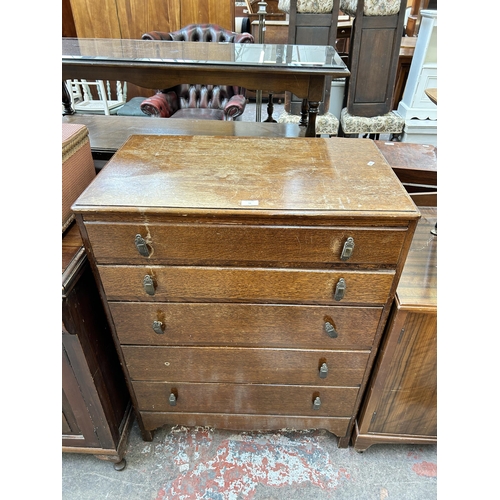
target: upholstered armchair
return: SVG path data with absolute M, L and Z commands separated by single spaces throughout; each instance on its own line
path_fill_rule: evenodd
M 147 115 L 160 117 L 226 120 L 231 121 L 243 114 L 246 104 L 246 89 L 237 86 L 219 85 L 203 85 L 186 83 L 171 88 L 160 90 L 153 96 L 144 100 L 141 104 L 141 110 Z M 154 31 L 143 34 L 142 40 L 153 40 L 203 42 L 254 43 L 254 37 L 248 33 L 236 33 L 225 29 L 215 24 L 192 24 L 173 32 L 166 32 Z

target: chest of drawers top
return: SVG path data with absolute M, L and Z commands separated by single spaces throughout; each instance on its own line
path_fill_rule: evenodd
M 186 136 L 146 136 L 131 136 L 72 207 L 75 213 L 84 213 L 84 220 L 101 220 L 104 212 L 110 218 L 142 221 L 157 214 L 163 216 L 189 216 L 243 218 L 258 216 L 261 223 L 284 223 L 296 224 L 298 216 L 302 225 L 313 219 L 316 226 L 324 218 L 350 220 L 378 217 L 385 224 L 406 225 L 408 221 L 419 217 L 418 211 L 388 164 L 371 140 L 335 138 L 331 139 Z

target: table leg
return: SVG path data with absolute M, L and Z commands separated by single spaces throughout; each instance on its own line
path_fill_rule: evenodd
M 309 101 L 309 116 L 308 123 L 305 136 L 308 137 L 316 137 L 316 119 L 318 114 L 319 108 L 319 101 Z
M 301 107 L 301 111 L 300 113 L 301 117 L 299 121 L 299 126 L 307 126 L 308 122 L 308 110 L 309 108 L 307 99 L 303 99 L 302 102 Z
M 266 122 L 276 123 L 276 121 L 273 117 L 274 106 L 273 101 L 273 94 L 271 93 L 269 94 L 267 110 L 268 116 L 266 120 L 263 121 Z
M 71 105 L 71 98 L 65 81 L 63 79 L 62 84 L 62 103 L 64 107 L 64 115 L 71 115 L 75 114 L 75 112 Z

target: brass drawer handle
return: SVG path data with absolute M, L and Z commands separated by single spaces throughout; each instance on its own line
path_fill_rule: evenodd
M 321 405 L 321 400 L 319 396 L 315 398 L 313 404 L 313 410 L 319 410 L 319 409 Z
M 333 338 L 337 338 L 338 337 L 338 333 L 335 328 L 333 324 L 329 321 L 325 321 L 324 328 L 329 337 Z
M 143 280 L 143 286 L 146 293 L 150 295 L 154 295 L 155 293 L 155 287 L 154 282 L 151 276 L 146 274 Z
M 322 363 L 322 364 L 319 371 L 319 377 L 325 379 L 328 373 L 328 367 L 326 363 Z
M 176 406 L 177 398 L 175 394 L 173 393 L 171 393 L 169 397 L 169 405 L 172 406 Z
M 138 233 L 135 237 L 135 245 L 140 255 L 141 255 L 145 257 L 149 257 L 150 256 L 150 252 L 147 244 L 143 237 L 139 234 Z
M 165 329 L 165 327 L 163 323 L 160 321 L 156 320 L 152 322 L 152 327 L 155 333 L 159 334 L 163 334 Z
M 346 283 L 344 279 L 345 278 L 340 278 L 336 285 L 334 297 L 335 301 L 339 301 L 343 299 L 345 295 L 346 287 Z
M 352 237 L 348 237 L 345 243 L 344 244 L 340 259 L 344 261 L 348 260 L 351 256 L 354 249 L 354 240 Z

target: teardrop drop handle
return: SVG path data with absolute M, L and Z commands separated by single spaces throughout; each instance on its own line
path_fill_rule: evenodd
M 136 247 L 140 255 L 145 256 L 143 257 L 148 257 L 150 256 L 150 252 L 147 244 L 143 237 L 139 234 L 136 234 L 134 242 Z
M 329 337 L 333 338 L 337 338 L 338 337 L 338 333 L 332 323 L 328 321 L 325 321 L 324 328 Z
M 328 373 L 328 367 L 326 363 L 323 363 L 320 368 L 319 373 L 319 377 L 325 379 Z
M 169 405 L 172 406 L 176 406 L 177 398 L 175 394 L 173 393 L 171 393 L 169 397 Z
M 345 295 L 346 287 L 346 283 L 344 278 L 340 278 L 336 285 L 334 297 L 335 301 L 339 301 L 343 299 Z
M 340 259 L 344 261 L 348 260 L 351 256 L 354 249 L 354 240 L 352 237 L 348 237 L 344 244 Z
M 313 410 L 319 410 L 319 409 L 321 405 L 321 400 L 319 396 L 315 398 L 313 404 Z
M 163 323 L 160 321 L 156 320 L 152 322 L 152 327 L 156 334 L 163 334 L 165 329 L 165 327 Z
M 146 293 L 150 295 L 154 295 L 155 293 L 155 287 L 154 282 L 151 276 L 149 275 L 145 275 L 143 281 L 143 286 Z

